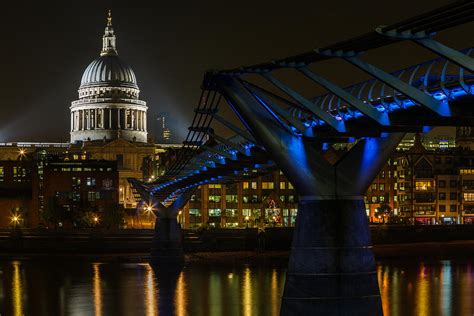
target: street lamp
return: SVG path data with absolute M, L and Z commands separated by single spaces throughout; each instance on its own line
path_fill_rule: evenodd
M 19 223 L 20 219 L 19 215 L 13 215 L 11 219 L 12 223 L 14 224 L 14 228 L 16 228 L 18 223 Z

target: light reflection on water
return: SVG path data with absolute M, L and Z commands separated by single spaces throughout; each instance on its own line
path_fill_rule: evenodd
M 193 264 L 182 269 L 165 270 L 154 267 L 146 263 L 105 263 L 82 261 L 47 262 L 31 260 L 27 261 L 0 261 L 0 315 L 7 315 L 158 315 L 278 315 L 285 277 L 285 268 L 280 266 L 242 265 L 203 265 Z M 379 263 L 377 269 L 385 316 L 408 315 L 472 315 L 474 311 L 474 271 L 472 263 L 452 261 L 416 262 L 412 260 Z

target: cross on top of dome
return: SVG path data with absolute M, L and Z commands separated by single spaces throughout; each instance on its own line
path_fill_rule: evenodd
M 107 21 L 107 25 L 105 29 L 105 32 L 103 36 L 103 45 L 102 50 L 100 55 L 102 56 L 109 55 L 118 55 L 116 48 L 116 39 L 112 25 L 112 19 L 111 10 L 108 11 Z

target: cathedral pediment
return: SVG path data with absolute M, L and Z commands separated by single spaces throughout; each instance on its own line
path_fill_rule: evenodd
M 137 145 L 124 139 L 116 139 L 105 144 L 103 147 L 125 147 L 136 148 L 137 146 Z

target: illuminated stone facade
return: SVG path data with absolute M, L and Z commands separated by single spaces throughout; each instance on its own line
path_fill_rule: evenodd
M 116 46 L 116 38 L 112 25 L 112 20 L 109 12 L 108 22 L 103 37 L 103 47 L 99 57 L 90 63 L 84 72 L 78 92 L 79 99 L 71 103 L 71 124 L 70 135 L 71 143 L 82 141 L 106 140 L 123 139 L 135 142 L 147 142 L 147 109 L 146 102 L 139 99 L 139 90 L 134 72 L 128 65 L 119 58 Z

